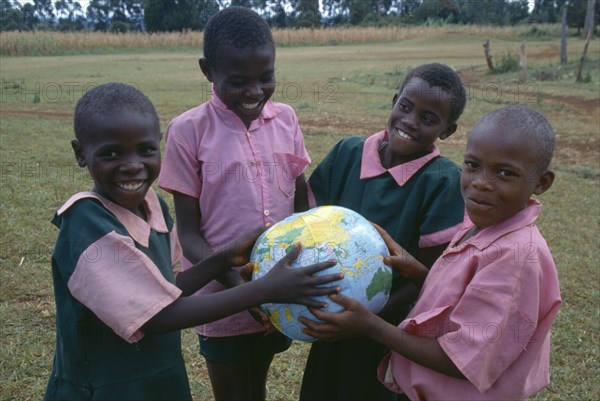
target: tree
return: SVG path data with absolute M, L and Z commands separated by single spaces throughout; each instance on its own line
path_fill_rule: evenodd
M 110 9 L 110 5 L 108 0 L 91 0 L 88 6 L 87 11 L 87 18 L 88 22 L 93 29 L 97 31 L 102 31 L 106 32 L 110 27 L 111 22 Z
M 36 26 L 39 21 L 35 14 L 35 10 L 33 4 L 29 3 L 22 4 L 21 10 L 23 17 L 23 29 L 32 30 Z
M 573 28 L 577 28 L 577 35 L 580 35 L 581 31 L 584 27 L 587 9 L 585 0 L 572 0 L 568 2 L 567 9 L 567 25 Z M 597 26 L 600 22 L 600 2 L 596 2 L 594 9 L 594 25 Z
M 317 27 L 321 26 L 321 17 L 319 9 L 319 4 L 318 0 L 292 0 L 291 4 L 295 9 L 295 21 L 294 26 L 299 27 Z
M 583 37 L 587 40 L 588 36 L 592 34 L 594 30 L 594 12 L 596 0 L 587 0 L 587 5 L 585 18 L 584 23 Z
M 24 28 L 23 23 L 23 15 L 18 3 L 14 4 L 9 0 L 0 0 L 0 31 L 6 31 L 21 30 Z
M 70 31 L 83 30 L 85 25 L 83 17 L 81 4 L 79 2 L 72 0 L 57 0 L 54 4 L 58 18 L 57 29 L 63 31 Z
M 143 26 L 143 8 L 141 3 L 136 0 L 109 0 L 109 8 L 112 14 L 111 17 L 111 24 L 109 29 L 114 32 L 121 32 L 133 30 L 142 30 Z
M 37 23 L 50 27 L 54 26 L 55 16 L 54 11 L 54 7 L 51 0 L 33 0 L 34 14 L 37 20 Z
M 464 0 L 461 4 L 458 18 L 459 22 L 466 24 L 489 25 L 504 25 L 510 23 L 510 9 L 506 0 Z
M 219 4 L 214 0 L 145 0 L 144 7 L 144 23 L 146 30 L 151 32 L 170 31 L 180 31 L 188 29 L 195 30 L 202 30 L 205 26 L 209 18 L 219 10 Z
M 520 0 L 516 1 L 508 2 L 508 21 L 510 25 L 514 25 L 518 23 L 527 21 L 529 17 L 528 0 Z

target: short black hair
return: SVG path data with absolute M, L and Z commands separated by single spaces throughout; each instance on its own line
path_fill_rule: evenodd
M 157 127 L 159 127 L 159 119 L 156 111 L 150 99 L 140 91 L 134 87 L 126 84 L 113 82 L 100 85 L 89 90 L 80 98 L 76 105 L 74 115 L 74 127 L 75 137 L 81 141 L 92 127 L 94 123 L 94 117 L 100 115 L 104 115 L 108 116 L 117 111 L 123 110 L 134 111 L 150 115 Z
M 455 71 L 448 66 L 440 63 L 422 64 L 408 72 L 403 81 L 399 90 L 400 94 L 412 78 L 419 78 L 426 82 L 432 87 L 439 87 L 451 95 L 451 107 L 450 122 L 455 123 L 459 118 L 464 110 L 466 103 L 466 92 L 462 81 Z
M 555 143 L 555 133 L 550 123 L 542 114 L 527 106 L 521 105 L 510 105 L 492 111 L 483 116 L 476 125 L 484 123 L 488 124 L 503 125 L 507 134 L 518 134 L 522 139 L 525 144 L 528 139 L 537 149 L 537 160 L 540 173 L 543 172 L 549 168 L 553 155 Z
M 275 52 L 275 47 L 271 31 L 266 21 L 254 11 L 248 8 L 239 6 L 233 6 L 224 9 L 212 16 L 209 20 L 204 31 L 203 48 L 203 56 L 212 68 L 216 68 L 219 57 L 219 53 L 225 49 L 235 49 L 256 48 L 264 45 L 268 45 L 272 47 L 273 52 Z

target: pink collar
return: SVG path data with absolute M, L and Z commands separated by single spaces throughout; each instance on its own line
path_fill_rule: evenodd
M 278 106 L 270 100 L 264 105 L 263 110 L 258 118 L 252 121 L 248 131 L 254 131 L 260 128 L 266 121 L 271 119 L 278 115 L 281 111 Z M 220 99 L 215 92 L 213 87 L 211 91 L 211 97 L 209 101 L 217 110 L 226 114 L 228 118 L 234 118 L 239 120 L 239 117 L 229 109 Z
M 419 158 L 403 164 L 387 169 L 382 166 L 379 154 L 379 149 L 382 142 L 388 139 L 387 131 L 380 131 L 365 140 L 362 156 L 360 179 L 366 179 L 375 177 L 387 171 L 390 173 L 399 186 L 403 186 L 409 179 L 430 161 L 441 154 L 438 147 L 433 143 L 429 153 Z
M 144 205 L 147 215 L 147 221 L 134 214 L 134 213 L 107 199 L 93 192 L 81 192 L 74 195 L 57 211 L 57 215 L 60 215 L 70 208 L 73 204 L 82 199 L 87 198 L 93 198 L 99 200 L 107 210 L 108 210 L 123 224 L 130 235 L 136 242 L 145 247 L 149 246 L 149 239 L 151 228 L 155 231 L 164 233 L 168 232 L 158 197 L 153 188 L 150 188 L 144 200 Z

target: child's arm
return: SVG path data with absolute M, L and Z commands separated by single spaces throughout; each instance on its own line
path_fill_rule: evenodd
M 261 227 L 241 237 L 237 240 L 231 243 L 224 249 L 220 252 L 212 255 L 189 268 L 178 273 L 176 277 L 176 284 L 182 291 L 182 296 L 186 296 L 191 295 L 216 277 L 221 276 L 230 272 L 241 278 L 240 274 L 236 271 L 232 271 L 229 267 L 243 265 L 248 261 L 254 244 L 259 235 L 263 232 L 265 228 Z
M 298 318 L 308 328 L 303 330 L 307 334 L 324 341 L 336 341 L 344 338 L 361 337 L 367 337 L 382 344 L 408 359 L 425 367 L 452 377 L 464 379 L 465 377 L 443 350 L 436 339 L 414 335 L 396 327 L 371 312 L 358 302 L 341 294 L 330 295 L 332 300 L 346 309 L 337 313 L 325 312 L 319 309 L 310 309 L 317 319 L 321 319 L 325 323 L 318 323 L 303 317 Z
M 197 198 L 176 192 L 173 192 L 173 196 L 176 216 L 178 216 L 177 223 L 177 231 L 184 255 L 191 263 L 197 263 L 205 260 L 213 254 L 213 251 L 205 240 L 200 234 L 200 224 L 201 214 Z M 225 287 L 230 288 L 242 284 L 244 281 L 237 272 L 229 269 L 217 277 L 213 275 L 212 277 L 222 283 Z M 228 267 L 235 266 L 230 264 Z
M 194 197 L 177 192 L 173 192 L 173 197 L 175 209 L 175 213 L 177 217 L 177 231 L 184 255 L 191 263 L 196 263 L 206 259 L 213 253 L 209 245 L 200 234 L 200 220 L 201 216 L 198 199 Z
M 220 292 L 191 297 L 181 297 L 155 315 L 143 326 L 142 330 L 148 332 L 159 333 L 177 330 L 202 324 L 219 319 L 254 306 L 269 302 L 280 303 L 297 303 L 316 308 L 324 307 L 323 303 L 313 299 L 312 297 L 326 295 L 339 291 L 339 287 L 322 285 L 341 279 L 343 275 L 339 273 L 321 276 L 314 276 L 317 272 L 335 265 L 336 261 L 330 261 L 299 268 L 292 268 L 291 264 L 297 257 L 300 251 L 300 246 L 296 245 L 285 257 L 281 259 L 267 275 L 260 279 L 229 289 Z M 207 260 L 202 264 L 211 264 L 213 272 L 225 268 L 231 261 L 231 254 L 220 252 Z
M 177 229 L 184 256 L 193 263 L 197 263 L 207 260 L 213 253 L 212 249 L 200 234 L 200 224 L 201 214 L 199 206 L 198 199 L 178 192 L 173 192 L 173 196 L 176 216 L 179 216 L 177 223 Z M 238 272 L 228 268 L 239 265 L 234 264 L 229 264 L 226 269 L 217 274 L 207 272 L 206 276 L 211 278 L 200 286 L 196 284 L 191 287 L 195 292 L 210 281 L 215 279 L 227 288 L 231 288 L 243 284 L 245 281 Z M 260 323 L 264 327 L 266 331 L 272 331 L 273 328 L 268 317 L 257 307 L 252 307 L 249 311 L 255 320 Z M 185 276 L 188 270 L 178 273 L 178 285 L 184 292 L 184 296 L 189 294 L 190 287 L 183 288 L 179 283 L 179 278 Z M 247 259 L 239 264 L 240 265 L 244 264 Z
M 295 186 L 294 209 L 295 213 L 303 212 L 309 209 L 308 195 L 307 188 L 306 180 L 303 172 L 301 175 L 296 178 Z

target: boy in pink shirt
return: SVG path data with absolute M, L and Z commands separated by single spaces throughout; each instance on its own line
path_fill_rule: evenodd
M 487 114 L 477 124 L 469 136 L 461 178 L 461 188 L 468 216 L 463 227 L 429 272 L 382 231 L 392 255 L 387 261 L 402 274 L 424 284 L 416 304 L 406 319 L 397 328 L 384 321 L 353 300 L 340 296 L 331 296 L 347 310 L 337 315 L 313 310 L 316 317 L 327 322 L 321 324 L 305 320 L 307 334 L 326 340 L 364 335 L 384 344 L 394 351 L 379 364 L 378 376 L 387 387 L 414 400 L 522 400 L 549 385 L 550 331 L 561 303 L 557 272 L 548 246 L 535 225 L 541 206 L 531 195 L 540 195 L 551 187 L 555 174 L 549 167 L 555 141 L 552 127 L 542 115 L 525 106 L 509 106 Z
M 218 13 L 209 21 L 204 34 L 204 57 L 199 60 L 201 70 L 214 87 L 209 101 L 184 113 L 171 121 L 166 130 L 166 150 L 158 185 L 173 194 L 179 234 L 186 263 L 198 263 L 251 227 L 277 222 L 297 211 L 308 209 L 304 170 L 310 162 L 296 116 L 292 107 L 269 100 L 275 89 L 275 47 L 269 27 L 259 15 L 247 8 L 231 7 Z M 201 354 L 205 357 L 216 399 L 260 400 L 265 398 L 267 373 L 275 353 L 287 350 L 292 340 L 273 330 L 266 315 L 256 307 L 210 324 L 198 326 Z M 208 284 L 199 293 L 213 293 L 242 283 L 241 277 L 232 272 Z

